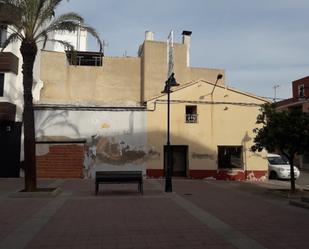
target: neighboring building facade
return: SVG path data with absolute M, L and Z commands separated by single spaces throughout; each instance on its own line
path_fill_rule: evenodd
M 20 42 L 16 42 L 8 45 L 3 52 L 0 52 L 0 150 L 1 154 L 0 159 L 0 177 L 15 177 L 19 176 L 20 168 L 20 163 L 23 159 L 23 143 L 22 124 L 23 102 L 22 66 L 22 57 L 19 50 L 20 46 Z M 86 40 L 87 36 L 85 31 L 79 29 L 78 36 L 75 34 L 63 34 L 54 33 L 51 38 L 55 39 L 59 38 L 59 35 L 64 35 L 64 39 L 69 42 L 75 47 L 78 45 L 81 50 L 86 50 Z M 40 80 L 40 69 L 41 49 L 39 48 L 34 67 L 33 97 L 34 101 L 38 100 L 42 83 Z M 0 50 L 2 50 L 4 42 L 8 36 L 8 31 L 10 28 L 6 25 L 0 25 Z M 53 43 L 48 42 L 46 47 L 55 50 L 64 51 L 64 48 Z
M 308 112 L 309 110 L 309 76 L 306 76 L 306 77 L 296 80 L 292 82 L 292 98 L 287 99 L 276 103 L 277 105 L 277 109 L 281 110 L 286 109 L 291 109 L 296 108 L 301 110 L 304 112 Z M 309 169 L 309 152 L 307 152 L 297 158 L 297 162 L 296 162 L 299 167 L 305 169 Z
M 21 82 L 22 73 L 21 72 L 20 54 L 17 44 L 11 44 L 4 52 L 0 52 L 0 154 L 0 177 L 16 177 L 19 175 L 21 139 L 20 140 L 22 127 L 21 125 L 22 115 L 22 99 L 23 95 L 17 82 Z M 7 26 L 3 25 L 0 25 L 0 51 L 3 46 L 3 44 L 7 37 Z

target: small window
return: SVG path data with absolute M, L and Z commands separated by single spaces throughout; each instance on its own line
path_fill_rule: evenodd
M 4 93 L 4 73 L 0 73 L 0 97 L 3 97 Z
M 235 168 L 237 169 L 241 169 L 243 168 L 242 159 L 242 146 L 218 146 L 218 168 L 227 168 L 231 169 Z
M 186 106 L 186 113 L 185 117 L 186 123 L 197 123 L 198 121 L 197 106 L 189 105 L 191 106 Z
M 6 32 L 7 34 L 6 29 L 7 29 L 5 25 L 0 25 L 0 47 L 2 47 L 2 45 L 6 39 Z
M 305 88 L 303 84 L 301 85 L 299 85 L 298 88 L 298 97 L 301 98 L 305 98 Z

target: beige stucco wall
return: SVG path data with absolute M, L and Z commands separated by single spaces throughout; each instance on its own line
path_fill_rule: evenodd
M 64 53 L 44 51 L 41 58 L 41 79 L 44 84 L 41 94 L 40 102 L 47 103 L 81 103 L 86 104 L 106 104 L 117 103 L 134 104 L 140 101 L 140 57 L 104 57 L 103 63 L 103 67 L 85 66 L 73 66 L 68 64 Z
M 43 87 L 40 94 L 40 103 L 64 103 L 73 104 L 80 103 L 84 105 L 89 105 L 93 104 L 100 105 L 137 105 L 159 94 L 163 90 L 167 76 L 167 46 L 166 42 L 151 41 L 145 41 L 138 57 L 103 57 L 103 66 L 99 67 L 91 66 L 73 66 L 68 64 L 65 53 L 48 51 L 42 51 L 41 56 L 40 78 L 43 82 Z M 187 44 L 180 44 L 176 43 L 174 49 L 174 70 L 177 82 L 183 84 L 202 78 L 211 82 L 215 82 L 218 74 L 224 74 L 224 70 L 220 69 L 196 68 L 187 67 Z M 219 82 L 219 84 L 224 84 L 224 77 Z
M 167 79 L 167 42 L 151 41 L 146 40 L 142 47 L 143 49 L 141 54 L 142 62 L 142 84 L 145 90 L 144 99 L 145 101 L 159 94 L 163 90 L 165 83 Z M 204 79 L 211 82 L 215 82 L 218 74 L 224 74 L 224 70 L 220 69 L 198 68 L 187 67 L 187 44 L 174 43 L 174 71 L 176 80 L 179 84 L 183 84 L 194 81 L 200 79 Z M 218 84 L 224 84 L 225 79 L 223 78 Z
M 244 166 L 244 170 L 267 170 L 266 152 L 258 153 L 254 153 L 249 150 L 253 143 L 253 128 L 256 127 L 256 118 L 259 112 L 259 106 L 252 106 L 248 104 L 261 104 L 266 102 L 261 99 L 219 86 L 216 87 L 213 96 L 210 95 L 214 85 L 201 81 L 197 83 L 189 85 L 181 90 L 176 91 L 171 94 L 171 100 L 178 100 L 179 103 L 172 102 L 171 107 L 171 145 L 188 145 L 189 149 L 188 153 L 189 165 L 189 170 L 217 170 L 217 145 L 230 145 L 243 146 L 243 155 L 242 162 Z M 160 100 L 166 100 L 166 96 L 163 96 L 148 102 L 148 108 L 154 108 L 154 102 L 157 101 L 155 111 L 148 113 L 147 121 L 148 139 L 148 145 L 153 153 L 154 157 L 147 164 L 148 169 L 163 169 L 163 147 L 166 142 L 167 113 L 167 107 L 166 103 L 160 103 Z M 186 105 L 197 105 L 198 123 L 185 123 L 185 109 Z M 186 101 L 198 101 L 195 103 L 181 103 Z M 225 102 L 226 104 L 219 103 L 215 104 L 209 104 L 212 102 Z M 239 103 L 246 103 L 249 105 L 243 105 Z M 232 102 L 233 104 L 226 102 Z

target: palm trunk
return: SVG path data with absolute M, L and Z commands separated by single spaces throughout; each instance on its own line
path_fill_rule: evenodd
M 34 120 L 33 99 L 32 95 L 33 77 L 33 68 L 35 59 L 37 52 L 37 48 L 35 43 L 23 41 L 20 50 L 23 60 L 22 72 L 23 74 L 24 100 L 23 120 L 24 130 L 24 155 L 25 177 L 25 191 L 30 192 L 35 191 L 37 187 L 36 174 L 36 166 L 35 143 L 35 125 Z

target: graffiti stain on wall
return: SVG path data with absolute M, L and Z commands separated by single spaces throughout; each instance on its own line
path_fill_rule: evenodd
M 201 159 L 199 160 L 204 159 L 214 159 L 214 156 L 209 154 L 205 154 L 193 152 L 192 151 L 192 155 L 191 155 L 193 159 Z
M 161 156 L 160 152 L 156 151 L 155 148 L 151 148 L 148 152 L 148 158 L 151 159 L 156 159 L 160 158 L 160 154 Z
M 127 163 L 130 163 L 143 160 L 144 157 L 146 153 L 141 149 L 138 149 L 134 147 L 129 145 L 123 141 L 117 141 L 117 139 L 113 137 L 109 138 L 104 137 L 100 137 L 96 145 L 96 158 L 97 162 L 102 162 L 114 165 L 119 165 Z

